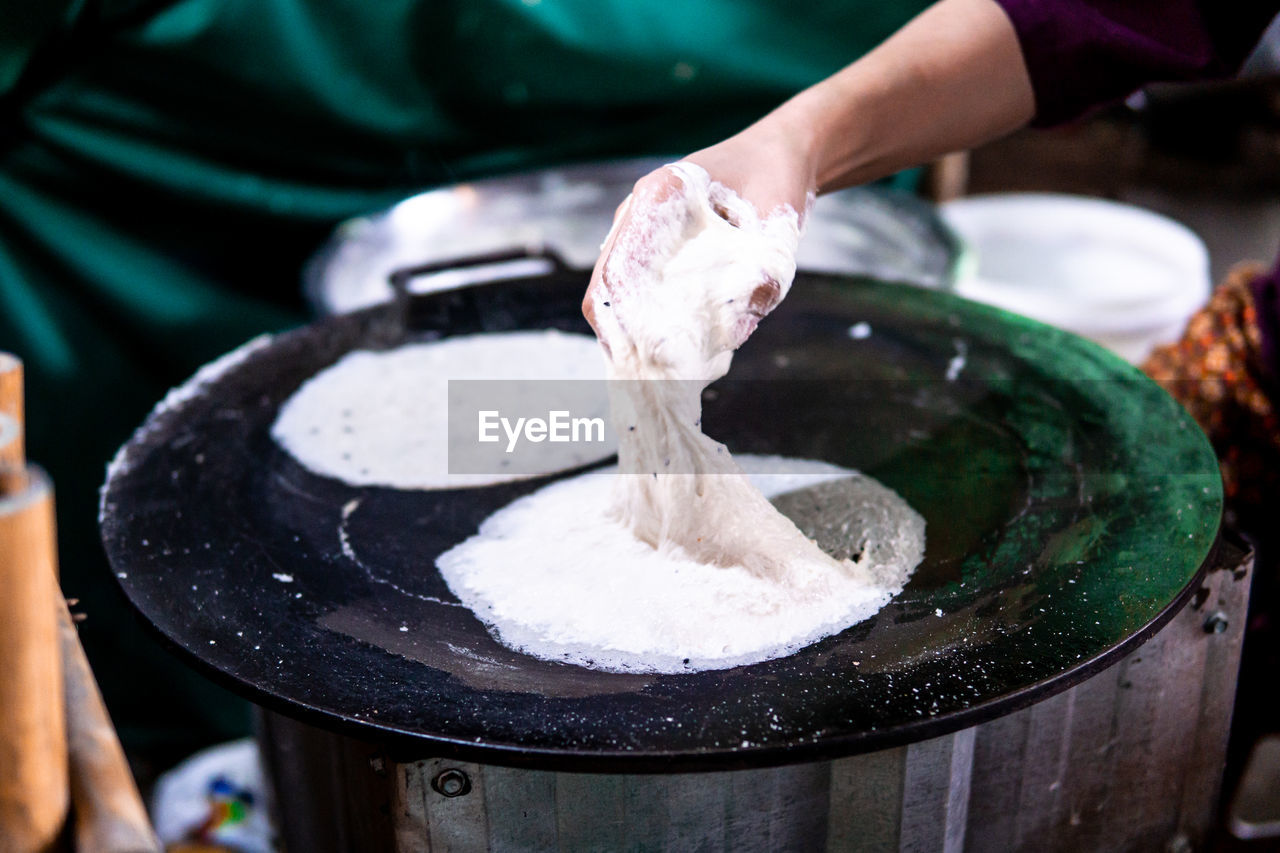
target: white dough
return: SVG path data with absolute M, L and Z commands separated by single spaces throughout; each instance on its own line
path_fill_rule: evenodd
M 533 466 L 511 473 L 450 473 L 448 380 L 603 380 L 605 371 L 597 341 L 588 336 L 546 330 L 459 336 L 382 351 L 355 350 L 307 381 L 286 401 L 272 429 L 273 438 L 309 470 L 357 485 L 378 485 L 406 489 L 441 489 L 479 486 L 562 471 L 607 458 L 616 451 L 612 442 L 543 444 L 537 453 L 518 457 Z M 512 383 L 513 393 L 526 390 L 542 404 L 559 392 L 575 396 L 562 406 L 581 416 L 606 417 L 607 399 L 602 382 Z M 475 443 L 471 434 L 453 436 L 455 453 L 493 447 Z M 519 409 L 521 401 L 509 399 L 512 409 Z M 464 471 L 493 470 L 455 466 Z
M 638 208 L 631 215 L 650 218 L 623 235 L 644 234 L 645 246 L 616 245 L 608 262 L 609 290 L 595 295 L 596 324 L 608 349 L 611 380 L 611 394 L 615 428 L 619 435 L 619 469 L 610 512 L 647 544 L 662 550 L 678 547 L 700 562 L 744 569 L 756 576 L 799 587 L 833 571 L 871 582 L 864 569 L 851 561 L 836 562 L 816 547 L 751 485 L 723 446 L 701 432 L 701 391 L 728 371 L 734 349 L 747 337 L 759 316 L 748 310 L 755 290 L 766 280 L 773 283 L 784 297 L 794 276 L 800 217 L 787 206 L 761 219 L 753 207 L 694 165 L 679 163 L 671 166 L 684 185 L 685 195 L 674 194 L 652 211 Z
M 771 496 L 805 497 L 804 489 L 826 489 L 821 505 L 837 505 L 837 516 L 819 521 L 803 499 L 793 502 L 799 513 L 818 523 L 818 537 L 830 543 L 845 543 L 862 552 L 859 574 L 836 570 L 810 574 L 801 581 L 780 583 L 740 568 L 702 564 L 675 547 L 659 551 L 640 541 L 607 512 L 616 470 L 600 470 L 552 484 L 507 506 L 485 521 L 477 534 L 444 554 L 436 562 L 451 590 L 506 644 L 536 657 L 614 671 L 675 673 L 750 664 L 786 655 L 873 615 L 900 591 L 924 552 L 924 520 L 892 491 L 861 475 L 826 463 L 744 455 L 740 460 L 755 486 Z
M 442 555 L 436 563 L 450 588 L 505 643 L 537 657 L 609 670 L 669 673 L 730 667 L 780 657 L 871 616 L 900 591 L 924 553 L 924 520 L 891 491 L 861 475 L 823 463 L 746 456 L 742 470 L 723 446 L 701 433 L 701 391 L 728 370 L 731 356 L 759 318 L 746 309 L 757 286 L 770 279 L 784 296 L 793 276 L 799 217 L 787 208 L 765 219 L 696 166 L 675 165 L 687 193 L 673 195 L 655 209 L 631 211 L 636 230 L 622 235 L 645 245 L 616 244 L 605 272 L 610 286 L 593 292 L 596 325 L 609 357 L 609 388 L 620 451 L 618 472 L 597 472 L 553 484 L 506 507 L 485 521 L 476 535 Z M 787 505 L 809 535 L 771 505 L 766 494 Z M 828 556 L 808 535 L 818 536 L 839 558 Z

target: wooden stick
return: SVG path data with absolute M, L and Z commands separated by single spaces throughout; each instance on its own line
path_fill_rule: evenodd
M 956 199 L 964 195 L 967 189 L 969 176 L 969 152 L 961 151 L 945 155 L 932 162 L 925 170 L 924 189 L 925 196 L 935 203 L 939 204 Z
M 44 477 L 28 478 L 24 465 L 22 363 L 14 357 L 0 351 L 0 769 L 0 838 L 5 839 L 4 850 L 30 851 L 50 849 L 64 829 L 68 809 L 68 774 L 64 719 L 64 698 L 58 658 L 56 606 L 62 600 L 57 588 L 52 490 Z
M 162 848 L 151 827 L 145 807 L 80 642 L 65 600 L 59 610 L 59 628 L 67 704 L 67 723 L 71 792 L 75 821 L 76 853 L 158 853 Z
M 17 853 L 52 850 L 64 828 L 68 811 L 68 772 L 63 679 L 59 657 L 57 607 L 65 607 L 57 587 L 52 489 L 42 473 L 29 477 L 24 491 L 0 497 L 0 840 L 0 848 Z
M 23 389 L 23 371 L 21 361 L 8 353 L 0 352 L 0 496 L 21 492 L 25 486 L 25 455 Z
M 58 587 L 52 487 L 39 469 L 29 473 L 24 460 L 22 362 L 0 351 L 0 765 L 0 850 L 21 853 L 52 850 L 67 822 L 69 800 L 74 801 L 77 853 L 157 853 L 161 850 L 78 637 L 70 611 Z

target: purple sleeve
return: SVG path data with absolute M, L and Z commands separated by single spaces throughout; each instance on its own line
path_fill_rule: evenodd
M 1280 386 L 1280 258 L 1269 273 L 1254 280 L 1251 285 L 1257 322 L 1261 340 L 1261 357 L 1264 364 L 1271 371 L 1268 379 L 1274 387 Z M 1274 397 L 1273 403 L 1280 407 L 1280 397 Z
M 1092 107 L 1120 99 L 1145 84 L 1157 81 L 1183 81 L 1229 76 L 1237 71 L 1280 8 L 1280 0 L 1241 2 L 1226 0 L 998 0 L 1016 30 L 1036 97 L 1037 111 L 1033 125 L 1048 126 L 1074 118 Z

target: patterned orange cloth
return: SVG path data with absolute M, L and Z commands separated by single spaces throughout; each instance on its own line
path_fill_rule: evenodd
M 1252 262 L 1236 266 L 1214 292 L 1206 306 L 1192 316 L 1179 342 L 1157 348 L 1141 367 L 1183 405 L 1207 433 L 1219 457 L 1228 503 L 1241 515 L 1255 518 L 1280 508 L 1280 421 L 1275 377 L 1270 375 L 1262 353 L 1262 340 L 1251 282 L 1265 274 L 1265 268 Z

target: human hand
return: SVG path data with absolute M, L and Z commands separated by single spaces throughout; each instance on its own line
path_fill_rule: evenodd
M 772 134 L 758 125 L 731 139 L 650 173 L 636 183 L 632 194 L 619 208 L 583 301 L 583 312 L 608 352 L 631 341 L 632 327 L 645 312 L 643 303 L 655 301 L 652 291 L 656 275 L 673 270 L 715 277 L 718 296 L 712 328 L 724 330 L 711 344 L 730 351 L 740 345 L 784 296 L 794 272 L 794 242 L 801 219 L 812 196 L 812 177 L 803 159 L 785 150 L 787 146 L 768 142 Z M 715 270 L 689 270 L 691 254 L 675 257 L 699 236 L 717 240 L 729 254 Z M 698 311 L 701 306 L 679 303 L 679 294 L 667 294 L 664 309 Z M 764 244 L 780 247 L 773 252 L 750 251 Z M 778 252 L 788 255 L 779 263 Z

